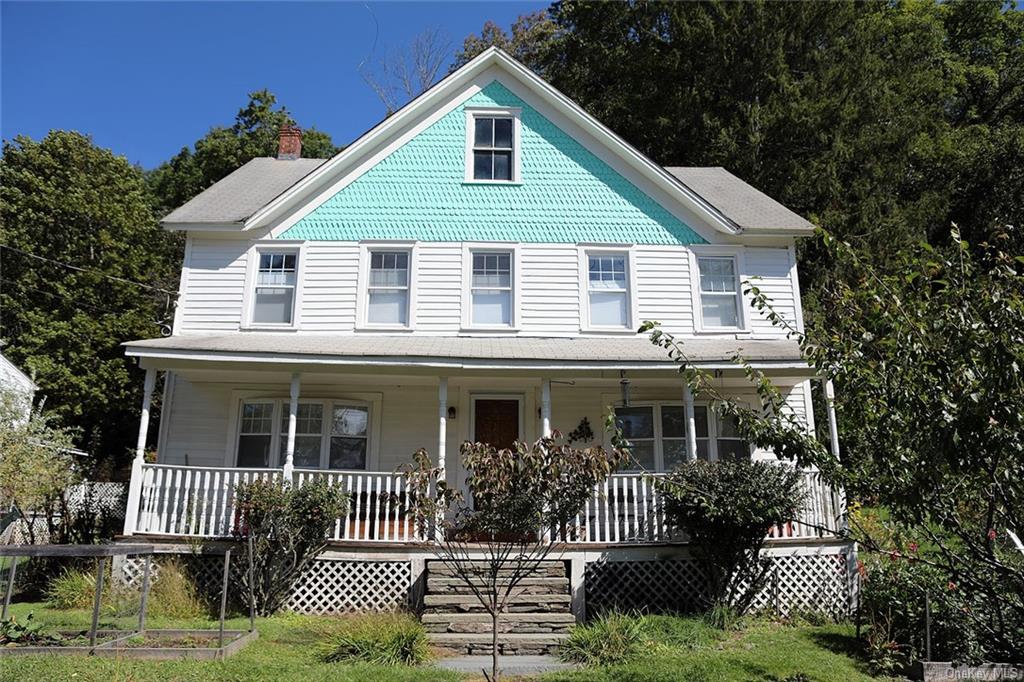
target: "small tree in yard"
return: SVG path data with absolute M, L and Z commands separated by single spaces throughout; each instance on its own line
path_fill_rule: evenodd
M 306 568 L 326 546 L 330 531 L 338 518 L 348 513 L 349 495 L 321 478 L 297 487 L 288 482 L 258 479 L 238 486 L 235 491 L 236 516 L 234 534 L 240 539 L 252 538 L 253 579 L 251 585 L 247 571 L 242 573 L 243 599 L 248 601 L 251 588 L 256 612 L 264 616 L 273 614 L 285 606 L 289 593 Z
M 65 500 L 65 490 L 81 479 L 71 453 L 74 432 L 69 429 L 57 426 L 49 414 L 44 413 L 41 407 L 33 408 L 25 396 L 15 391 L 5 389 L 0 391 L 0 514 L 7 514 L 9 509 L 26 524 L 31 542 L 35 542 L 35 526 L 32 519 L 38 515 L 46 519 L 49 531 L 57 538 L 60 534 L 54 524 L 67 519 Z
M 419 450 L 406 474 L 414 498 L 419 523 L 429 526 L 438 523 L 435 548 L 436 556 L 467 586 L 492 619 L 492 668 L 488 680 L 498 680 L 498 638 L 500 614 L 506 610 L 521 581 L 539 567 L 561 543 L 575 534 L 574 520 L 597 484 L 603 482 L 628 457 L 628 452 L 617 447 L 607 450 L 601 447 L 581 449 L 558 443 L 552 438 L 541 438 L 532 444 L 517 441 L 511 449 L 499 449 L 484 443 L 463 443 L 461 450 L 462 464 L 468 473 L 467 484 L 472 496 L 472 504 L 465 503 L 456 490 L 447 486 L 425 450 Z
M 667 519 L 687 533 L 696 558 L 708 582 L 707 605 L 718 618 L 732 612 L 741 615 L 748 610 L 754 598 L 766 585 L 771 562 L 760 554 L 770 529 L 793 519 L 803 499 L 799 487 L 801 474 L 795 467 L 781 466 L 771 462 L 727 461 L 714 462 L 694 461 L 683 465 L 657 484 L 664 494 L 664 509 Z

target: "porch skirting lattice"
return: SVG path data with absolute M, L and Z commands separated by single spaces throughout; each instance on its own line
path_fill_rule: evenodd
M 408 607 L 412 578 L 410 561 L 365 561 L 322 558 L 314 561 L 293 588 L 288 603 L 288 609 L 297 613 L 318 614 L 376 611 L 387 611 Z M 179 554 L 179 558 L 194 581 L 200 594 L 210 598 L 219 598 L 223 567 L 223 557 L 215 555 L 193 555 Z M 119 577 L 122 582 L 130 586 L 138 586 L 142 579 L 144 559 L 129 557 L 121 564 Z M 229 590 L 233 593 L 232 601 L 237 602 L 242 573 L 246 568 L 243 556 L 233 557 Z M 159 562 L 153 565 L 154 575 L 159 571 Z
M 613 609 L 652 612 L 692 611 L 699 608 L 706 581 L 698 564 L 691 558 L 676 558 L 664 560 L 589 561 L 584 571 L 587 617 Z M 777 611 L 784 616 L 805 612 L 811 612 L 840 617 L 849 615 L 855 599 L 857 577 L 848 552 L 771 556 L 772 566 L 771 571 L 777 578 L 769 578 L 768 584 L 755 598 L 753 605 L 755 611 Z

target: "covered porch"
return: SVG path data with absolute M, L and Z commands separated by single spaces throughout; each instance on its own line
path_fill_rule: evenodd
M 683 460 L 744 456 L 773 460 L 775 454 L 750 447 L 708 408 L 705 396 L 692 396 L 671 362 L 645 339 L 445 339 L 445 356 L 344 354 L 349 341 L 341 340 L 331 353 L 267 354 L 252 350 L 223 350 L 209 337 L 172 338 L 128 346 L 146 370 L 146 388 L 137 450 L 133 466 L 124 534 L 152 537 L 210 539 L 229 537 L 235 524 L 234 488 L 256 478 L 290 480 L 298 486 L 320 477 L 342 486 L 353 496 L 348 516 L 336 520 L 331 539 L 337 545 L 407 546 L 430 543 L 432 530 L 416 523 L 401 467 L 417 448 L 425 448 L 453 485 L 463 485 L 458 446 L 467 439 L 506 445 L 515 439 L 532 440 L 558 431 L 579 445 L 605 444 L 604 415 L 614 406 L 643 469 L 619 472 L 597 488 L 563 542 L 588 546 L 650 545 L 685 541 L 665 520 L 655 479 Z M 844 528 L 845 504 L 840 493 L 824 485 L 816 471 L 803 472 L 807 503 L 797 518 L 772 531 L 773 542 L 799 542 L 833 539 Z M 784 341 L 747 342 L 787 396 L 787 404 L 813 428 L 812 377 Z M 729 359 L 737 340 L 705 349 L 701 364 L 714 373 L 723 393 L 754 401 L 753 388 Z M 164 388 L 156 462 L 145 461 L 151 399 L 159 371 L 164 373 Z M 439 349 L 438 339 L 401 339 L 424 348 Z M 461 341 L 470 341 L 489 357 L 470 357 Z M 377 352 L 390 346 L 392 337 L 371 339 Z M 304 340 L 287 336 L 300 351 Z

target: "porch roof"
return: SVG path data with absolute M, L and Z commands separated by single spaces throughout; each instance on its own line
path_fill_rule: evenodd
M 321 364 L 440 367 L 472 369 L 506 368 L 651 369 L 674 368 L 678 365 L 668 357 L 667 351 L 654 345 L 645 337 L 613 338 L 547 338 L 462 336 L 355 335 L 238 332 L 214 335 L 183 335 L 125 343 L 127 355 L 142 358 L 288 364 Z M 733 338 L 677 338 L 693 363 L 710 367 L 733 366 L 732 357 L 738 354 L 758 366 L 807 370 L 796 341 L 786 339 L 740 339 Z

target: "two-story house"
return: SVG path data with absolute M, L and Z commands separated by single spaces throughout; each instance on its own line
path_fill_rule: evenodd
M 769 373 L 812 429 L 811 373 L 794 342 L 751 306 L 741 283 L 754 280 L 780 314 L 799 329 L 802 323 L 795 241 L 813 232 L 810 223 L 722 168 L 661 168 L 541 79 L 500 51 L 492 48 L 453 73 L 329 160 L 302 159 L 298 130 L 282 131 L 280 158 L 253 160 L 164 218 L 163 226 L 187 234 L 173 334 L 125 344 L 146 371 L 146 393 L 125 533 L 172 540 L 226 537 L 233 521 L 231 490 L 237 481 L 273 474 L 300 482 L 325 475 L 353 492 L 353 510 L 334 528 L 335 560 L 400 564 L 400 589 L 416 581 L 430 550 L 403 510 L 383 501 L 404 495 L 404 480 L 394 471 L 422 446 L 436 458 L 453 484 L 463 481 L 458 445 L 467 439 L 502 446 L 559 431 L 584 443 L 604 441 L 604 415 L 613 407 L 643 468 L 661 473 L 688 459 L 775 458 L 773 453 L 754 449 L 698 395 L 691 395 L 666 353 L 636 331 L 644 320 L 654 320 L 682 340 L 692 361 L 715 373 L 723 392 L 754 401 L 754 389 L 731 358 L 738 352 Z M 611 599 L 582 583 L 612 573 L 652 591 L 683 590 L 685 553 L 659 519 L 657 498 L 648 479 L 628 470 L 614 476 L 586 507 L 565 555 L 572 564 L 574 608 Z M 833 538 L 843 512 L 841 499 L 808 472 L 809 507 L 801 517 L 773 534 L 773 551 L 793 565 L 783 580 L 798 601 L 820 593 L 845 601 L 849 547 Z M 156 463 L 143 462 L 149 406 L 157 372 L 165 373 Z M 355 592 L 353 572 L 339 592 Z

